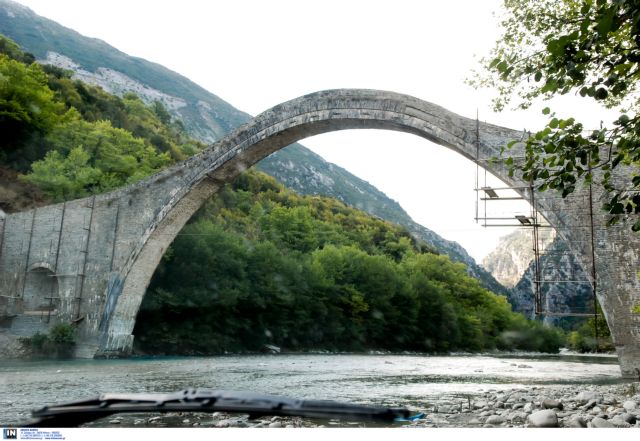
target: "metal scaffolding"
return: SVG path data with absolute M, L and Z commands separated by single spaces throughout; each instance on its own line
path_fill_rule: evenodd
M 559 317 L 593 317 L 596 342 L 598 338 L 597 320 L 598 315 L 596 292 L 595 235 L 593 216 L 593 194 L 589 184 L 588 201 L 585 201 L 588 206 L 588 225 L 579 226 L 588 231 L 588 237 L 585 241 L 590 249 L 590 265 L 588 278 L 583 280 L 572 277 L 568 279 L 554 277 L 554 280 L 546 279 L 543 274 L 544 269 L 541 265 L 541 255 L 546 254 L 551 255 L 555 252 L 545 252 L 541 245 L 540 228 L 553 228 L 539 213 L 533 182 L 526 186 L 514 186 L 493 187 L 487 184 L 487 169 L 480 170 L 480 163 L 486 163 L 490 158 L 480 158 L 479 122 L 476 117 L 476 175 L 475 179 L 476 203 L 476 223 L 481 222 L 482 227 L 504 227 L 527 228 L 531 229 L 533 257 L 532 263 L 534 275 L 533 282 L 534 312 L 536 316 Z M 542 285 L 547 283 L 574 284 L 590 284 L 592 289 L 593 305 L 591 311 L 581 311 L 573 310 L 566 312 L 550 311 L 546 296 L 543 292 Z M 512 212 L 507 215 L 503 212 L 498 216 L 489 216 L 488 211 L 488 205 L 504 201 L 516 201 L 525 200 L 529 205 L 529 213 L 518 213 Z M 481 171 L 484 171 L 484 182 L 481 182 Z

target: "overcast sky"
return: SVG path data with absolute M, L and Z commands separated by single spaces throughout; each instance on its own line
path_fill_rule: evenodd
M 540 113 L 543 103 L 527 111 L 494 113 L 490 110 L 491 91 L 476 91 L 463 82 L 478 65 L 478 58 L 487 54 L 498 37 L 498 20 L 492 13 L 500 11 L 501 0 L 402 1 L 348 0 L 299 1 L 251 0 L 207 1 L 197 0 L 157 1 L 18 0 L 40 14 L 88 36 L 102 39 L 125 53 L 159 63 L 189 78 L 241 110 L 255 115 L 281 102 L 318 90 L 341 88 L 371 88 L 405 93 L 442 106 L 461 115 L 474 118 L 478 112 L 480 120 L 513 128 L 535 130 L 547 120 Z M 412 135 L 373 130 L 335 132 L 306 139 L 302 143 L 330 161 L 366 180 L 400 203 L 415 220 L 446 238 L 459 242 L 479 262 L 509 230 L 481 228 L 475 221 L 475 165 L 449 150 Z M 594 125 L 599 121 L 598 111 L 581 103 L 579 111 L 570 109 Z

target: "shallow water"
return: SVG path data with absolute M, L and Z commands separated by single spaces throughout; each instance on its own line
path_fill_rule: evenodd
M 617 359 L 611 356 L 523 355 L 469 355 L 432 356 L 416 355 L 274 355 L 162 358 L 143 358 L 120 360 L 78 360 L 55 362 L 0 362 L 0 422 L 3 426 L 28 421 L 32 409 L 45 405 L 93 397 L 105 392 L 165 392 L 194 387 L 217 389 L 240 390 L 310 399 L 328 399 L 361 403 L 426 408 L 438 403 L 459 401 L 486 391 L 571 384 L 609 384 L 622 383 Z

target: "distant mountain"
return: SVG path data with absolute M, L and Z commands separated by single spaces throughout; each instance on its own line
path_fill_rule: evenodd
M 86 37 L 53 21 L 37 15 L 27 7 L 9 0 L 0 0 L 0 32 L 15 41 L 42 62 L 74 71 L 76 79 L 99 85 L 108 92 L 120 95 L 133 91 L 148 103 L 158 100 L 176 117 L 183 121 L 188 132 L 196 138 L 208 143 L 218 140 L 235 128 L 249 120 L 251 116 L 236 109 L 228 103 L 184 77 L 160 65 L 138 58 L 129 56 L 100 40 Z M 506 294 L 506 289 L 474 261 L 459 244 L 444 239 L 428 229 L 414 222 L 396 201 L 389 198 L 373 186 L 337 166 L 327 162 L 314 153 L 297 143 L 275 153 L 258 164 L 258 168 L 272 175 L 289 187 L 302 194 L 331 196 L 376 216 L 403 225 L 418 238 L 455 260 L 467 264 L 470 274 L 477 278 L 488 288 L 495 292 Z
M 570 251 L 564 241 L 557 236 L 540 257 L 540 288 L 544 311 L 552 314 L 545 316 L 545 322 L 560 325 L 564 323 L 569 324 L 581 319 L 562 317 L 562 313 L 591 313 L 593 309 L 593 290 L 588 275 Z M 533 264 L 530 264 L 518 282 L 512 289 L 508 297 L 515 310 L 522 312 L 529 318 L 534 318 L 534 287 L 535 273 Z
M 541 250 L 539 261 L 540 269 L 540 288 L 544 311 L 556 314 L 569 313 L 585 313 L 593 311 L 593 297 L 589 278 L 566 245 L 555 233 L 553 229 L 539 229 L 539 246 Z M 535 318 L 534 289 L 535 272 L 534 265 L 533 237 L 529 229 L 517 230 L 501 239 L 497 248 L 484 259 L 482 264 L 497 280 L 510 289 L 508 297 L 514 309 L 525 314 L 529 318 Z M 573 321 L 565 318 L 561 320 L 559 315 L 549 315 L 544 321 L 556 324 L 563 322 L 569 324 Z
M 483 259 L 481 265 L 488 271 L 504 286 L 510 288 L 514 287 L 520 280 L 525 272 L 529 267 L 534 259 L 533 241 L 531 229 L 519 229 L 499 239 L 498 247 Z M 545 250 L 555 239 L 555 230 L 551 229 L 539 229 L 539 237 L 538 246 L 541 252 Z

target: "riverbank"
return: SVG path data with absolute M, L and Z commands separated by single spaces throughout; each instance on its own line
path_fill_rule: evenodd
M 466 403 L 462 400 L 439 403 L 427 413 L 427 417 L 412 423 L 411 427 L 526 427 L 611 428 L 640 428 L 640 381 L 628 384 L 591 386 L 579 385 L 522 388 L 505 391 L 494 392 L 490 391 L 468 399 Z
M 0 361 L 0 422 L 12 427 L 30 419 L 32 410 L 50 404 L 84 400 L 106 393 L 163 393 L 192 388 L 244 391 L 306 399 L 326 399 L 375 406 L 406 407 L 415 413 L 425 412 L 428 416 L 414 425 L 434 427 L 481 427 L 492 414 L 504 418 L 504 424 L 494 418 L 489 424 L 522 426 L 515 412 L 533 412 L 545 398 L 560 399 L 564 409 L 555 411 L 560 419 L 559 424 L 565 424 L 563 412 L 581 411 L 583 404 L 573 403 L 579 392 L 591 389 L 602 396 L 602 403 L 595 402 L 610 420 L 617 416 L 609 407 L 619 408 L 621 404 L 637 395 L 631 388 L 631 382 L 621 379 L 615 356 L 520 355 L 466 355 L 434 356 L 410 355 L 273 355 L 202 357 L 175 357 L 99 360 Z M 153 427 L 158 424 L 183 427 L 245 424 L 250 428 L 261 421 L 248 421 L 246 417 L 202 414 L 122 416 L 119 427 Z M 346 427 L 355 425 L 344 422 L 305 420 L 304 424 Z M 277 421 L 263 420 L 266 427 Z M 284 426 L 291 425 L 289 421 L 282 420 Z
M 589 386 L 579 385 L 523 388 L 495 391 L 437 402 L 426 408 L 411 408 L 413 413 L 425 412 L 425 417 L 411 422 L 397 422 L 385 425 L 354 421 L 332 420 L 321 421 L 303 418 L 268 417 L 249 419 L 247 415 L 237 415 L 218 412 L 211 414 L 176 413 L 152 415 L 118 416 L 92 424 L 88 427 L 201 427 L 224 428 L 300 428 L 363 427 L 434 428 L 533 428 L 539 427 L 570 428 L 640 428 L 640 382 L 626 384 L 603 386 Z

